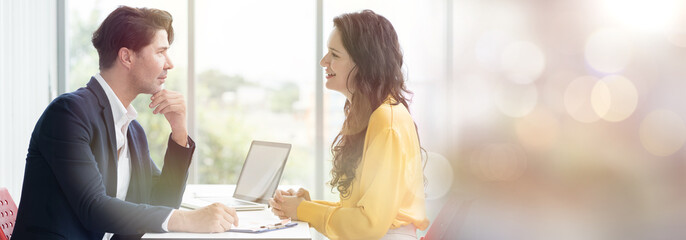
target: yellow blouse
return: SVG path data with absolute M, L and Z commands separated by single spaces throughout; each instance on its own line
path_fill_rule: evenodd
M 390 105 L 390 98 L 372 113 L 370 119 L 365 137 L 362 159 L 356 170 L 356 176 L 351 185 L 351 190 L 349 198 L 341 198 L 339 202 L 315 201 L 304 201 L 297 207 L 297 216 L 299 220 L 308 222 L 317 230 L 331 239 L 378 239 L 385 235 L 388 230 L 411 224 L 422 230 L 426 229 L 430 223 L 425 214 L 425 198 L 423 179 L 423 168 L 418 139 L 413 121 L 408 111 L 402 104 Z

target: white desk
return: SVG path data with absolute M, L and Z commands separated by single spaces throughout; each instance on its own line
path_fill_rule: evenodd
M 167 233 L 149 233 L 144 235 L 142 239 L 154 240 L 161 239 L 174 239 L 178 240 L 185 239 L 268 239 L 311 240 L 309 224 L 305 222 L 294 221 L 299 225 L 284 229 L 261 233 L 238 233 L 234 232 L 214 233 L 183 233 L 179 232 Z M 210 185 L 204 184 L 192 185 L 188 184 L 184 193 L 184 198 L 207 197 L 227 198 L 232 196 L 235 185 Z M 277 222 L 278 218 L 273 215 L 269 209 L 259 211 L 238 211 L 239 222 L 244 221 L 271 219 Z M 285 186 L 279 188 L 286 189 L 291 187 Z

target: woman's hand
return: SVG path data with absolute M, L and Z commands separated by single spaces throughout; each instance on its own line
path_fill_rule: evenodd
M 310 195 L 308 190 L 307 192 L 307 190 L 303 188 L 299 188 L 299 190 L 293 195 L 296 195 L 298 197 L 302 197 L 307 201 L 311 201 Z M 293 193 L 293 190 L 291 189 L 289 189 L 289 193 Z
M 282 219 L 289 218 L 293 220 L 297 220 L 297 208 L 302 201 L 311 201 L 311 199 L 308 191 L 302 188 L 300 188 L 297 192 L 291 188 L 287 191 L 277 190 L 273 198 L 269 200 L 270 205 L 272 208 L 272 212 L 277 216 Z

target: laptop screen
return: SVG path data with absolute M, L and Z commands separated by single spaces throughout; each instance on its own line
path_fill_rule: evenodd
M 269 198 L 271 198 L 277 188 L 288 156 L 291 148 L 291 144 L 278 143 L 258 141 L 253 141 L 240 174 L 233 197 L 238 199 L 267 204 Z

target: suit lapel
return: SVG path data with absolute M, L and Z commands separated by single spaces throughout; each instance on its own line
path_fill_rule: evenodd
M 107 196 L 116 197 L 117 181 L 117 167 L 116 138 L 113 119 L 112 110 L 106 95 L 103 89 L 93 76 L 87 85 L 87 86 L 94 94 L 97 98 L 98 102 L 102 109 L 101 114 L 103 119 L 104 119 L 108 137 L 108 147 L 105 151 L 109 152 L 109 158 L 105 160 L 107 165 L 107 172 L 105 184 Z

